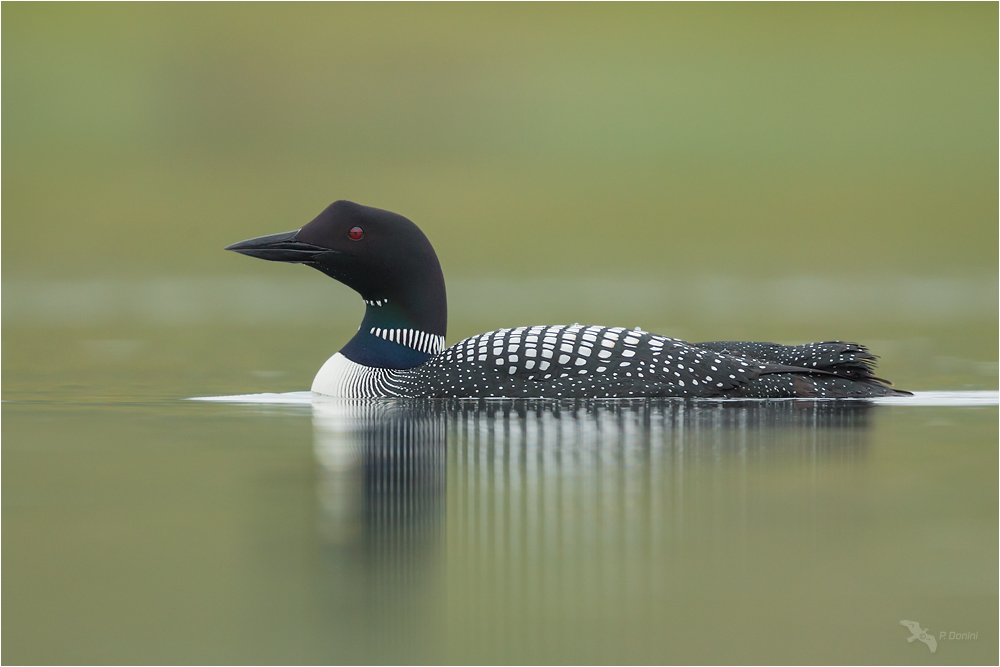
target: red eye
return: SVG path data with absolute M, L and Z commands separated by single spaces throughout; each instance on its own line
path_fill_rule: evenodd
M 361 227 L 355 226 L 349 230 L 349 236 L 351 239 L 356 241 L 361 239 L 364 235 L 364 231 Z

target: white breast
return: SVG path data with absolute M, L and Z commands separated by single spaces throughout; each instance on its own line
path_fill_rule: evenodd
M 338 351 L 325 362 L 315 377 L 311 389 L 315 393 L 338 398 L 363 398 L 393 396 L 397 395 L 386 383 L 393 371 L 392 370 L 367 367 L 353 362 Z

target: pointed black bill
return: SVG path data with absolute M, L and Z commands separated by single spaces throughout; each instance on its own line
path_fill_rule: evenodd
M 274 234 L 250 239 L 233 244 L 224 248 L 242 254 L 266 260 L 296 263 L 308 263 L 315 260 L 319 255 L 335 251 L 296 240 L 296 237 L 300 230 L 294 230 L 289 232 Z

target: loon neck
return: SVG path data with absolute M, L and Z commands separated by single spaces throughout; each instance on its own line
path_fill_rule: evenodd
M 444 349 L 446 326 L 446 307 L 442 293 L 440 301 L 423 299 L 422 307 L 391 298 L 366 299 L 366 314 L 357 333 L 340 351 L 347 359 L 364 366 L 379 368 L 406 369 L 420 365 Z

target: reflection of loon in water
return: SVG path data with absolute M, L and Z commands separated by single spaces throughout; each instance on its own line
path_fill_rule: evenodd
M 446 452 L 459 467 L 454 476 L 467 484 L 471 475 L 509 475 L 519 465 L 534 473 L 557 474 L 568 464 L 558 461 L 560 454 L 573 454 L 576 472 L 599 466 L 647 465 L 670 459 L 672 468 L 703 459 L 728 467 L 757 456 L 772 461 L 804 458 L 851 459 L 864 455 L 871 407 L 867 402 L 687 402 L 655 399 L 626 401 L 343 400 L 314 402 L 313 415 L 316 455 L 324 474 L 320 497 L 325 522 L 323 532 L 331 543 L 366 543 L 374 555 L 383 551 L 401 557 L 434 542 L 443 528 Z M 630 454 L 645 453 L 641 458 L 631 462 Z
M 313 403 L 314 444 L 319 467 L 320 532 L 323 560 L 322 598 L 335 619 L 338 651 L 364 640 L 368 658 L 383 662 L 439 661 L 443 633 L 457 633 L 473 642 L 502 619 L 513 598 L 524 608 L 524 623 L 551 628 L 540 610 L 563 599 L 553 581 L 595 608 L 631 608 L 647 594 L 630 583 L 654 579 L 664 562 L 683 557 L 682 545 L 710 539 L 722 549 L 740 548 L 759 523 L 775 520 L 757 496 L 764 492 L 750 472 L 773 466 L 791 470 L 795 485 L 826 463 L 837 469 L 864 456 L 871 406 L 864 402 L 821 402 L 553 401 L 318 400 Z M 783 510 L 782 525 L 811 521 L 797 505 Z M 483 575 L 510 572 L 510 580 Z
M 409 578 L 405 571 L 422 552 L 431 549 L 441 534 L 444 496 L 445 432 L 440 416 L 415 403 L 353 400 L 315 403 L 313 407 L 315 450 L 323 472 L 319 497 L 323 510 L 321 531 L 329 543 L 347 548 L 370 571 L 378 570 L 377 586 L 393 588 Z
M 443 552 L 445 486 L 445 431 L 440 416 L 413 402 L 347 400 L 313 402 L 314 451 L 320 465 L 319 492 L 319 528 L 323 557 L 325 603 L 334 607 L 338 632 L 367 638 L 370 642 L 354 657 L 341 651 L 342 662 L 370 661 L 392 663 L 412 661 L 424 653 L 423 646 L 433 638 L 433 628 L 428 627 L 426 606 L 437 604 Z

